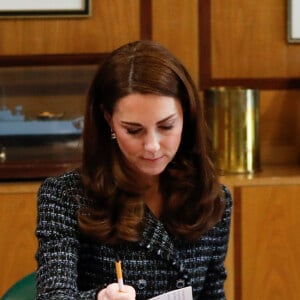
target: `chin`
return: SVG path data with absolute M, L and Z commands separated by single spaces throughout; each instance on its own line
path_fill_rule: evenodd
M 140 170 L 141 173 L 145 175 L 152 176 L 157 176 L 161 174 L 165 169 L 165 167 L 163 168 L 159 168 L 150 170 L 148 169 L 149 170 L 142 169 L 144 170 Z

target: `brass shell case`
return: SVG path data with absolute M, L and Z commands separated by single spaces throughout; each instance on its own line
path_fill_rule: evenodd
M 217 167 L 225 173 L 253 173 L 259 171 L 260 167 L 259 123 L 259 91 L 255 89 L 248 89 L 237 87 L 218 87 L 208 89 L 204 91 L 204 96 L 205 114 L 208 126 L 211 130 L 213 138 L 213 146 L 216 153 L 216 161 Z

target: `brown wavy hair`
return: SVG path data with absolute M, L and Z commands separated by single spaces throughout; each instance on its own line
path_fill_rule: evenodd
M 133 93 L 164 95 L 176 98 L 181 102 L 184 120 L 181 143 L 174 158 L 159 177 L 159 187 L 164 199 L 162 213 L 160 218 L 170 233 L 188 240 L 195 240 L 219 221 L 224 211 L 224 202 L 221 195 L 217 172 L 212 161 L 211 144 L 206 123 L 204 118 L 203 109 L 196 86 L 184 66 L 165 48 L 155 42 L 142 40 L 127 44 L 113 51 L 99 68 L 93 80 L 88 93 L 85 116 L 83 136 L 83 156 L 81 172 L 82 179 L 88 198 L 92 200 L 79 210 L 78 218 L 81 231 L 89 236 L 106 243 L 114 244 L 123 241 L 138 241 L 141 237 L 145 207 L 143 200 L 143 193 L 146 188 L 126 165 L 125 161 L 116 141 L 111 139 L 111 129 L 104 116 L 105 113 L 113 114 L 114 108 L 119 99 Z

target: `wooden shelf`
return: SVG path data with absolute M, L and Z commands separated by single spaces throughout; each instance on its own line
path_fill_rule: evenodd
M 74 169 L 79 166 L 79 161 L 36 161 L 32 162 L 10 162 L 0 163 L 0 180 L 16 181 L 23 180 L 29 181 L 30 180 L 35 180 L 57 175 L 66 171 Z
M 300 165 L 266 165 L 261 168 L 261 171 L 253 174 L 227 174 L 221 177 L 221 182 L 227 185 L 232 186 L 247 186 L 256 185 L 254 186 L 261 185 L 283 185 L 300 184 Z

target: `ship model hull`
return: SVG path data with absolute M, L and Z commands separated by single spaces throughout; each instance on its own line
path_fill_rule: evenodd
M 51 120 L 47 121 L 34 120 L 30 121 L 26 121 L 14 122 L 9 121 L 5 122 L 0 122 L 0 143 L 3 146 L 32 145 L 35 144 L 46 144 L 56 142 L 61 142 L 79 139 L 82 131 L 81 127 L 75 122 L 78 120 Z
M 0 112 L 0 147 L 15 146 L 40 145 L 45 144 L 51 144 L 54 142 L 65 142 L 79 139 L 81 135 L 83 127 L 83 117 L 72 119 L 62 119 L 63 115 L 59 115 L 59 116 L 48 113 L 40 114 L 37 119 L 26 119 L 22 111 L 22 106 L 16 106 L 15 113 L 3 106 Z

